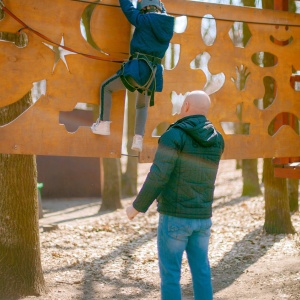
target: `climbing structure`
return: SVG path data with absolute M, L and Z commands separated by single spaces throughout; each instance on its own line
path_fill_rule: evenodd
M 208 117 L 224 135 L 226 146 L 223 158 L 291 157 L 299 156 L 300 142 L 299 132 L 300 90 L 300 59 L 299 55 L 300 41 L 300 16 L 293 13 L 179 0 L 164 0 L 167 11 L 176 17 L 175 33 L 164 60 L 164 91 L 155 95 L 155 106 L 150 107 L 144 141 L 144 149 L 140 156 L 140 162 L 151 162 L 157 146 L 157 138 L 167 126 L 178 119 L 178 113 L 186 92 L 202 88 L 211 95 L 212 107 Z M 111 136 L 93 135 L 89 127 L 79 125 L 77 131 L 69 132 L 58 116 L 63 112 L 70 112 L 79 105 L 99 105 L 99 88 L 102 81 L 114 73 L 120 66 L 121 61 L 127 58 L 130 40 L 130 25 L 123 15 L 117 1 L 107 0 L 91 4 L 84 1 L 60 0 L 45 1 L 31 0 L 5 0 L 0 23 L 0 61 L 1 65 L 0 106 L 4 107 L 17 101 L 32 89 L 34 83 L 43 81 L 46 87 L 43 95 L 26 111 L 12 122 L 0 128 L 0 152 L 4 153 L 98 157 L 120 157 L 121 153 L 125 98 L 125 93 L 121 91 L 113 95 Z M 276 118 L 283 114 L 294 120 L 296 126 L 292 127 L 286 124 L 276 128 Z M 6 8 L 20 21 L 8 14 Z

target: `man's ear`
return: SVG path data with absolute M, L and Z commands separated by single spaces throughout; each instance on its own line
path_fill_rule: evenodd
M 185 105 L 184 110 L 186 112 L 188 112 L 190 108 L 190 104 L 189 101 L 185 101 Z

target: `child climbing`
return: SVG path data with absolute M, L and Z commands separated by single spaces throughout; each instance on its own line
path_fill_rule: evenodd
M 162 92 L 163 84 L 163 67 L 160 62 L 164 56 L 173 35 L 174 17 L 167 14 L 163 4 L 160 0 L 138 0 L 137 8 L 134 7 L 130 0 L 119 0 L 123 12 L 130 23 L 136 27 L 130 45 L 130 56 L 128 62 L 124 63 L 117 73 L 103 82 L 100 89 L 100 115 L 96 122 L 91 127 L 93 133 L 101 135 L 110 135 L 110 114 L 112 102 L 112 93 L 118 90 L 127 89 L 132 92 L 137 90 L 136 107 L 135 133 L 131 150 L 142 151 L 143 139 L 148 112 L 148 106 L 154 105 L 154 92 Z

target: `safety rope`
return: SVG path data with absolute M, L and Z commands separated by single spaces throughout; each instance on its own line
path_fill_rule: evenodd
M 120 7 L 119 5 L 109 4 L 100 3 L 88 1 L 86 0 L 69 0 L 72 1 L 84 3 L 91 4 L 100 5 L 114 7 L 120 8 Z
M 263 25 L 280 26 L 299 27 L 300 27 L 300 24 L 291 24 L 281 23 L 261 22 L 254 21 L 246 20 L 248 21 L 243 20 L 233 19 L 219 18 L 215 17 L 201 16 L 186 14 L 180 14 L 168 11 L 169 16 L 170 15 L 177 16 L 183 16 L 195 18 L 211 20 L 215 20 L 227 22 L 242 22 L 250 24 Z M 84 3 L 91 4 L 106 6 L 118 7 L 119 8 L 121 6 L 116 5 L 101 3 L 97 3 L 86 0 L 68 0 L 71 1 L 80 2 Z
M 73 49 L 60 44 L 52 40 L 48 37 L 44 35 L 36 30 L 30 27 L 20 19 L 7 8 L 4 4 L 2 0 L 0 0 L 0 8 L 4 11 L 24 27 L 17 31 L 19 33 L 23 30 L 27 29 L 36 35 L 47 41 L 64 49 L 69 51 L 83 56 L 89 58 L 97 60 L 112 62 L 117 63 L 122 63 L 128 60 L 127 59 L 115 58 L 109 58 L 101 57 L 84 53 L 73 50 Z
M 133 157 L 139 157 L 139 155 L 135 155 L 125 154 L 121 153 L 122 156 Z
M 121 58 L 114 58 L 112 57 L 108 58 L 92 55 L 85 53 L 79 52 L 70 48 L 60 44 L 52 40 L 48 37 L 44 35 L 36 30 L 30 27 L 9 10 L 4 4 L 2 0 L 0 0 L 0 8 L 4 11 L 24 27 L 17 32 L 19 33 L 23 30 L 27 29 L 36 35 L 47 41 L 64 49 L 83 56 L 89 58 L 97 60 L 112 62 L 117 63 L 122 63 L 128 60 L 127 59 Z M 250 24 L 267 25 L 273 25 L 282 26 L 299 27 L 300 24 L 289 24 L 273 23 L 263 22 L 247 21 L 245 22 Z M 217 18 L 205 16 L 201 16 L 185 15 L 188 17 L 192 17 L 211 20 L 216 20 L 223 21 L 232 22 L 233 20 L 222 18 Z M 98 3 L 85 0 L 70 0 L 72 1 L 92 4 L 99 5 L 115 7 L 119 8 L 121 6 L 110 4 Z M 246 21 L 240 20 L 235 20 L 235 22 L 244 22 Z M 182 16 L 182 15 L 175 13 L 169 13 L 175 15 Z M 105 54 L 109 56 L 109 54 Z

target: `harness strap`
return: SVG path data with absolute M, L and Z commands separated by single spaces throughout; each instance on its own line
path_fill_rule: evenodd
M 22 30 L 26 29 L 30 31 L 34 34 L 47 41 L 59 47 L 72 52 L 83 56 L 89 58 L 98 60 L 111 62 L 118 63 L 122 63 L 126 60 L 122 58 L 116 58 L 108 57 L 110 58 L 105 57 L 101 57 L 84 53 L 76 51 L 70 48 L 60 44 L 52 40 L 38 31 L 30 27 L 20 19 L 5 6 L 2 0 L 0 0 L 0 8 L 4 11 L 24 27 L 18 31 L 19 34 Z M 103 54 L 110 55 L 103 52 Z
M 141 93 L 150 93 L 151 98 L 150 99 L 150 106 L 154 106 L 154 95 L 156 88 L 156 82 L 155 77 L 157 69 L 157 64 L 161 64 L 162 59 L 157 57 L 152 56 L 147 54 L 137 52 L 130 56 L 129 60 L 136 59 L 145 61 L 151 71 L 151 75 L 149 77 L 146 83 L 143 85 L 138 84 L 131 76 L 122 76 L 121 74 L 121 79 L 127 89 L 132 92 L 136 90 L 137 90 Z M 153 81 L 154 81 L 154 85 L 151 91 L 150 89 L 149 89 Z M 126 63 L 125 62 L 122 66 L 122 68 L 123 68 Z
M 161 64 L 162 60 L 161 58 L 157 57 L 142 53 L 137 52 L 133 54 L 132 54 L 129 59 L 129 60 L 134 59 L 141 59 L 145 58 L 149 61 L 154 64 Z

